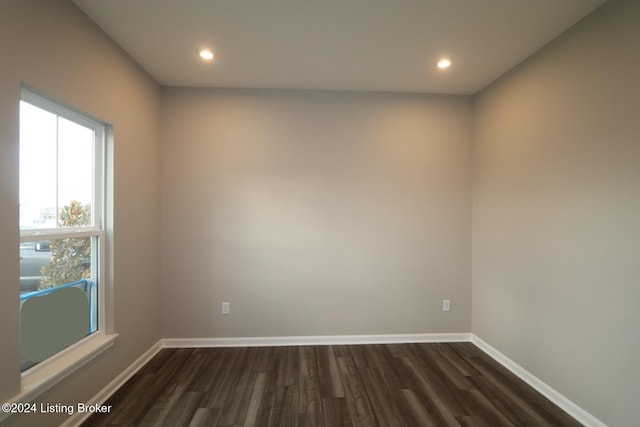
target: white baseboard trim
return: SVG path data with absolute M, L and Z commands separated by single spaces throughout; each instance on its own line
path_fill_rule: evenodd
M 91 399 L 85 405 L 102 405 L 140 369 L 162 349 L 162 341 L 159 340 L 121 373 L 101 390 Z M 92 415 L 89 412 L 81 413 L 76 412 L 67 419 L 60 427 L 67 427 L 78 426 Z
M 162 340 L 162 346 L 166 348 L 223 347 L 259 347 L 282 346 L 329 345 L 387 344 L 402 343 L 464 342 L 470 341 L 470 333 L 435 333 L 433 334 L 400 334 L 378 335 L 347 335 L 325 336 L 298 336 L 264 337 L 214 338 L 166 338 Z
M 144 365 L 163 348 L 246 347 L 297 346 L 314 345 L 340 345 L 449 342 L 471 342 L 507 369 L 513 373 L 579 422 L 588 427 L 607 427 L 607 425 L 590 414 L 473 333 L 436 333 L 434 334 L 410 334 L 364 335 L 310 336 L 257 337 L 209 338 L 168 338 L 162 339 L 156 343 L 92 398 L 86 405 L 101 405 L 123 385 Z M 80 424 L 89 417 L 91 413 L 75 413 L 60 427 L 72 427 Z
M 490 356 L 499 363 L 540 393 L 583 425 L 589 427 L 607 427 L 607 425 L 596 418 L 544 382 L 489 344 L 474 334 L 470 334 L 470 341 L 479 348 Z

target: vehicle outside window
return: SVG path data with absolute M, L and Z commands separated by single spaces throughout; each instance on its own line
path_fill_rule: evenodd
M 42 273 L 42 269 L 50 264 L 51 258 L 50 241 L 40 241 L 36 242 L 20 242 L 20 293 L 36 291 L 40 286 Z

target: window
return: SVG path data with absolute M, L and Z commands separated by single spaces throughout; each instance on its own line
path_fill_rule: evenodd
M 101 255 L 104 251 L 103 185 L 105 125 L 97 121 L 23 88 L 20 109 L 20 308 L 22 372 L 100 330 L 102 321 L 99 302 L 104 294 L 101 289 Z

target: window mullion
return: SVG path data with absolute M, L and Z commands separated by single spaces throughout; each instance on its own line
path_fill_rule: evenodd
M 31 235 L 25 236 L 21 236 L 20 241 L 23 242 L 35 242 L 47 240 L 90 237 L 93 236 L 100 236 L 101 232 L 100 230 L 82 230 L 84 231 L 70 232 L 62 232 L 47 234 Z

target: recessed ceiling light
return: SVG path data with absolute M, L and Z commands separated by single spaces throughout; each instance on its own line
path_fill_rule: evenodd
M 452 64 L 452 60 L 449 58 L 443 58 L 439 60 L 437 64 L 437 67 L 441 69 L 445 69 L 449 68 Z
M 199 56 L 203 59 L 209 61 L 213 59 L 214 57 L 214 55 L 212 51 L 207 49 L 203 49 L 199 51 Z

